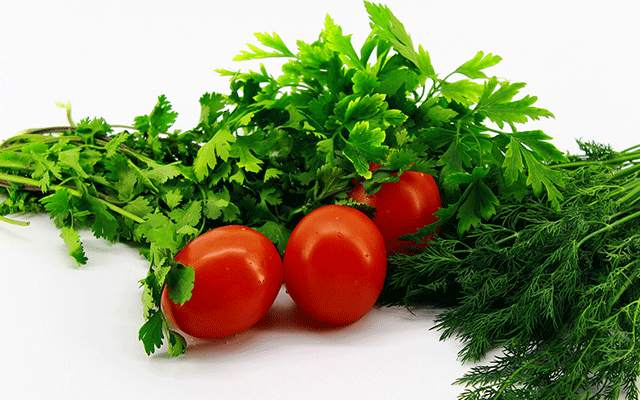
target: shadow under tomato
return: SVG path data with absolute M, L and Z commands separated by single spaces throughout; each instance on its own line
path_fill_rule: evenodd
M 274 304 L 264 317 L 255 324 L 251 329 L 279 331 L 295 331 L 297 330 L 318 332 L 335 331 L 342 329 L 346 325 L 338 325 L 322 322 L 315 319 L 309 315 L 295 303 L 291 302 L 290 304 Z
M 308 344 L 310 340 L 333 346 L 342 343 L 351 343 L 363 334 L 370 335 L 371 322 L 368 314 L 359 320 L 347 325 L 338 325 L 320 322 L 309 315 L 293 301 L 283 286 L 274 303 L 265 316 L 250 328 L 244 331 L 228 337 L 215 339 L 204 339 L 194 338 L 184 334 L 188 347 L 186 359 L 195 360 L 216 360 L 220 361 L 231 357 L 236 360 L 245 358 L 251 354 L 255 355 L 272 348 L 281 347 L 284 343 L 289 344 L 297 341 Z M 164 358 L 168 357 L 163 350 L 154 354 L 154 358 Z

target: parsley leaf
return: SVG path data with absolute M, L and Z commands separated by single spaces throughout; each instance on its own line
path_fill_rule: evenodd
M 234 61 L 258 59 L 269 57 L 293 57 L 293 55 L 279 36 L 274 32 L 271 36 L 267 33 L 255 33 L 256 38 L 265 46 L 275 50 L 274 52 L 268 52 L 250 44 L 248 46 L 253 52 L 242 51 L 241 54 L 235 57 Z
M 522 99 L 512 101 L 513 97 L 525 86 L 525 83 L 520 83 L 498 82 L 497 77 L 491 77 L 485 84 L 481 95 L 475 108 L 476 112 L 487 117 L 498 125 L 502 129 L 505 123 L 525 123 L 528 119 L 537 120 L 541 117 L 553 117 L 553 114 L 547 110 L 531 106 L 537 101 L 537 96 L 531 96 L 527 95 Z M 500 87 L 495 90 L 499 83 Z
M 69 255 L 74 258 L 78 265 L 85 265 L 88 260 L 86 256 L 79 236 L 77 232 L 71 227 L 63 226 L 61 229 L 61 233 L 60 235 L 69 249 Z
M 385 137 L 384 131 L 379 128 L 375 128 L 371 129 L 368 121 L 361 121 L 356 123 L 350 132 L 349 137 L 345 142 L 345 147 L 343 151 L 346 158 L 350 160 L 358 173 L 366 178 L 370 178 L 372 174 L 369 170 L 369 162 L 379 162 L 383 160 L 388 152 L 388 147 L 383 144 Z
M 155 352 L 155 350 L 162 347 L 164 334 L 163 333 L 163 326 L 165 323 L 163 315 L 160 311 L 155 311 L 150 314 L 150 316 L 140 329 L 138 337 L 143 343 L 145 352 L 149 355 Z
M 194 269 L 176 262 L 171 262 L 171 268 L 166 276 L 165 281 L 169 294 L 170 299 L 177 304 L 183 305 L 186 302 L 191 298 L 191 292 L 194 286 L 195 277 L 195 273 Z
M 466 62 L 459 67 L 453 72 L 459 73 L 464 75 L 471 79 L 479 79 L 477 78 L 487 79 L 487 76 L 482 70 L 497 64 L 502 60 L 501 57 L 492 55 L 491 53 L 484 55 L 484 51 L 478 51 L 476 55 L 470 60 Z
M 372 26 L 378 35 L 392 44 L 395 50 L 406 59 L 413 63 L 425 77 L 431 77 L 435 76 L 435 72 L 431 62 L 429 54 L 420 46 L 416 53 L 411 37 L 406 31 L 403 24 L 396 18 L 388 7 L 383 5 L 376 5 L 365 1 L 365 6 L 372 22 Z

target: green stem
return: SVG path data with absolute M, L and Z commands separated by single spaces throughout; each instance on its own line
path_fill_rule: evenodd
M 609 160 L 593 161 L 579 161 L 567 163 L 554 164 L 549 166 L 551 168 L 555 168 L 576 167 L 594 165 L 618 165 L 623 163 L 627 161 L 631 161 L 640 159 L 640 152 L 634 152 L 629 155 Z
M 40 182 L 34 179 L 2 173 L 0 173 L 0 180 L 32 186 L 40 186 Z M 145 220 L 101 198 L 97 198 L 97 200 L 103 203 L 108 208 L 113 211 L 138 223 L 143 223 Z M 56 191 L 64 188 L 68 190 L 71 195 L 78 197 L 82 197 L 83 193 L 78 190 L 59 185 L 54 185 L 51 190 Z
M 638 144 L 631 147 L 621 151 L 620 153 L 627 153 L 634 150 L 639 149 L 640 149 L 640 144 Z
M 581 241 L 577 243 L 577 247 L 579 247 L 592 238 L 599 235 L 607 232 L 614 228 L 627 222 L 635 219 L 640 218 L 640 211 L 636 212 L 618 220 L 611 224 L 608 224 L 604 227 L 599 229 L 584 237 Z
M 623 204 L 627 203 L 631 204 L 635 203 L 638 199 L 639 194 L 640 196 L 640 181 L 637 181 L 632 187 L 632 189 L 627 192 L 625 196 L 618 200 L 618 204 Z
M 81 141 L 82 139 L 78 136 L 41 136 L 36 134 L 30 133 L 27 133 L 15 136 L 8 139 L 1 144 L 0 145 L 0 152 L 7 151 L 14 151 L 21 148 L 26 146 L 34 142 L 41 142 L 46 143 L 59 141 L 64 138 L 73 141 Z M 21 140 L 28 141 L 25 143 L 18 143 L 12 144 L 10 143 L 22 141 Z
M 129 156 L 138 159 L 146 164 L 152 163 L 156 162 L 152 159 L 136 152 L 128 147 L 120 144 L 119 149 L 122 153 Z M 95 139 L 95 144 L 104 147 L 108 144 L 108 141 L 103 139 Z
M 553 341 L 546 349 L 531 360 L 525 364 L 520 367 L 515 371 L 503 382 L 494 398 L 496 399 L 500 399 L 500 396 L 506 389 L 508 385 L 520 372 L 539 360 L 547 353 L 549 352 L 549 348 L 553 347 L 560 341 L 566 330 L 568 326 L 568 321 L 560 330 L 556 336 Z
M 19 226 L 27 226 L 31 224 L 28 222 L 19 221 L 11 219 L 5 217 L 0 215 L 0 221 L 14 225 Z
M 640 164 L 636 164 L 627 168 L 625 168 L 615 172 L 613 175 L 614 178 L 619 178 L 640 171 Z
M 28 166 L 23 164 L 14 163 L 8 162 L 0 162 L 0 168 L 9 168 L 24 169 L 28 169 Z
M 628 277 L 626 282 L 613 299 L 613 300 L 609 302 L 610 308 L 614 305 L 616 304 L 619 299 L 624 293 L 634 282 L 640 272 L 636 267 L 630 277 Z

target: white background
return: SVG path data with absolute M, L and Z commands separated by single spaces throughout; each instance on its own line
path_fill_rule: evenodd
M 133 248 L 93 239 L 90 234 L 83 234 L 89 265 L 79 270 L 69 258 L 54 226 L 47 216 L 26 216 L 32 226 L 24 228 L 0 224 L 1 293 L 0 320 L 0 385 L 3 398 L 114 398 L 299 399 L 403 398 L 452 399 L 464 389 L 450 384 L 470 368 L 455 359 L 461 344 L 453 340 L 438 342 L 438 333 L 430 330 L 436 310 L 422 310 L 413 315 L 400 308 L 374 310 L 356 324 L 336 330 L 314 330 L 282 292 L 268 317 L 254 328 L 236 337 L 208 343 L 193 342 L 186 356 L 168 360 L 163 349 L 151 358 L 145 355 L 136 333 L 142 323 L 139 281 L 146 275 L 147 264 Z M 328 12 L 358 46 L 369 32 L 368 18 L 362 1 L 144 1 L 23 1 L 0 4 L 0 140 L 23 129 L 66 124 L 65 114 L 54 102 L 72 102 L 74 118 L 103 117 L 111 124 L 130 124 L 135 116 L 149 113 L 159 94 L 165 94 L 180 115 L 175 128 L 188 129 L 198 123 L 200 95 L 209 91 L 228 93 L 228 81 L 212 71 L 217 68 L 238 69 L 256 68 L 256 64 L 231 61 L 249 43 L 256 43 L 253 32 L 277 32 L 294 51 L 296 39 L 311 42 L 317 38 Z M 640 104 L 640 3 L 635 0 L 518 2 L 512 1 L 390 1 L 385 2 L 403 23 L 415 42 L 429 51 L 436 70 L 445 75 L 481 50 L 502 56 L 503 62 L 486 72 L 517 82 L 528 82 L 525 93 L 538 96 L 536 105 L 551 110 L 557 118 L 525 125 L 546 131 L 559 149 L 577 153 L 575 138 L 605 142 L 620 150 L 640 143 L 637 117 Z M 277 63 L 268 63 L 271 74 L 277 75 Z

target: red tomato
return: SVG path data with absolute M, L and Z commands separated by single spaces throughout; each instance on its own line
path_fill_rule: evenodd
M 425 246 L 432 235 L 424 239 L 419 243 L 397 240 L 401 235 L 416 233 L 418 229 L 437 221 L 437 218 L 433 215 L 441 206 L 440 194 L 434 178 L 430 175 L 413 171 L 406 171 L 400 177 L 399 182 L 387 183 L 382 183 L 379 191 L 370 196 L 366 196 L 362 185 L 356 186 L 348 196 L 358 202 L 365 203 L 376 208 L 376 214 L 373 221 L 383 235 L 388 254 L 399 253 L 407 253 L 411 245 L 418 247 Z
M 345 206 L 329 205 L 317 209 L 305 216 L 293 230 L 286 247 L 283 263 L 285 285 L 290 296 L 299 307 L 316 320 L 331 324 L 342 325 L 351 323 L 361 318 L 373 307 L 381 292 L 385 279 L 387 263 L 383 237 L 371 219 L 359 211 Z
M 195 269 L 195 280 L 191 298 L 181 306 L 169 299 L 167 289 L 162 292 L 162 308 L 169 320 L 185 333 L 194 337 L 208 339 L 225 337 L 242 331 L 252 326 L 265 315 L 275 300 L 283 282 L 283 269 L 280 255 L 271 241 L 262 234 L 248 227 L 237 225 L 231 225 L 214 229 L 203 234 L 190 242 L 175 256 L 175 260 Z

